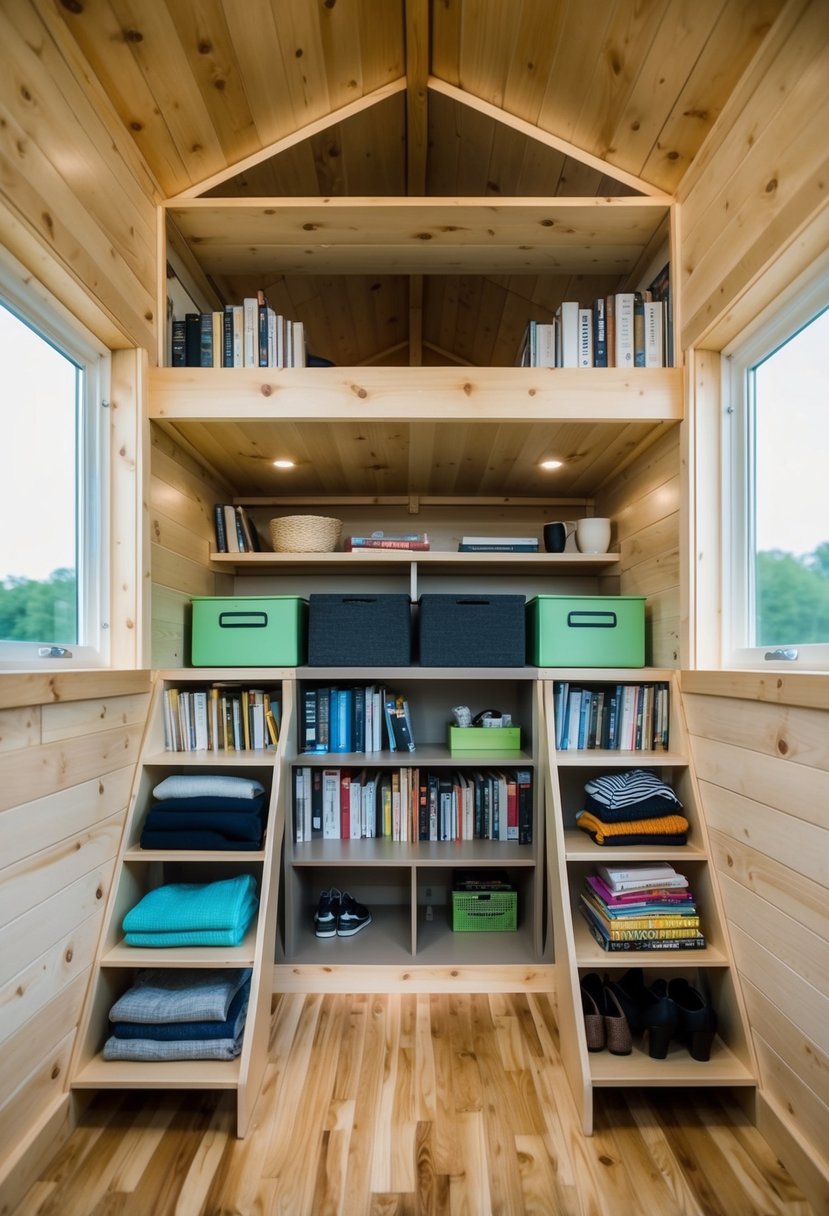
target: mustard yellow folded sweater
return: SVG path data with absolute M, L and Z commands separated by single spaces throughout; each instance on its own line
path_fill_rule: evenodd
M 667 816 L 622 822 L 605 823 L 589 811 L 581 811 L 577 817 L 578 826 L 594 835 L 596 842 L 602 844 L 607 837 L 627 836 L 633 833 L 637 835 L 651 835 L 658 836 L 686 834 L 690 825 L 686 818 L 677 814 Z

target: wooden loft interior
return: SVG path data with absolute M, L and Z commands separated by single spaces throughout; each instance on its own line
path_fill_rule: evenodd
M 305 376 L 312 403 L 278 423 L 254 405 L 242 428 L 225 422 L 228 382 L 210 417 L 164 419 L 164 376 L 159 376 L 151 407 L 160 425 L 199 454 L 239 494 L 276 494 L 271 462 L 290 439 L 300 461 L 290 484 L 294 496 L 372 494 L 556 496 L 584 500 L 681 416 L 681 372 L 648 374 L 665 406 L 653 423 L 628 418 L 607 392 L 582 406 L 581 384 L 565 384 L 555 399 L 536 398 L 536 417 L 503 419 L 506 382 L 465 377 L 475 368 L 512 368 L 528 319 L 548 320 L 563 298 L 582 301 L 647 283 L 672 255 L 673 193 L 782 6 L 782 0 L 703 0 L 677 22 L 675 4 L 601 0 L 578 4 L 531 0 L 274 0 L 248 4 L 163 0 L 128 11 L 115 0 L 89 5 L 64 1 L 54 8 L 88 61 L 155 179 L 166 225 L 157 281 L 174 274 L 200 312 L 237 302 L 263 288 L 275 310 L 304 323 L 309 350 L 343 368 L 365 367 L 371 402 L 361 417 L 357 393 L 347 385 L 330 413 L 320 408 L 328 396 Z M 422 381 L 436 409 L 433 417 L 412 418 L 409 400 L 393 426 L 372 422 L 384 365 L 467 369 L 463 377 Z M 552 454 L 566 462 L 552 489 L 536 462 Z M 238 373 L 234 381 L 234 417 L 240 422 Z M 349 472 L 356 451 L 361 472 L 358 484 Z M 164 334 L 155 353 L 163 364 Z M 469 428 L 470 405 L 480 426 Z
M 626 0 L 592 0 L 580 4 L 539 0 L 262 0 L 249 4 L 165 0 L 130 8 L 114 0 L 90 3 L 55 2 L 54 9 L 86 58 L 155 179 L 167 211 L 171 258 L 187 287 L 205 307 L 230 303 L 262 287 L 277 310 L 304 323 L 311 351 L 343 367 L 366 364 L 512 366 L 528 318 L 546 319 L 563 298 L 592 299 L 640 278 L 668 246 L 667 213 L 677 186 L 783 5 L 783 0 L 701 0 L 678 16 L 671 0 L 635 5 Z M 607 199 L 628 203 L 620 220 Z

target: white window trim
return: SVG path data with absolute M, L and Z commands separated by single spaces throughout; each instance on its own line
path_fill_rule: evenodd
M 803 644 L 791 641 L 797 652 L 795 659 L 771 659 L 776 647 L 742 645 L 754 575 L 750 557 L 754 550 L 753 521 L 748 510 L 751 487 L 753 435 L 750 429 L 751 403 L 748 399 L 748 370 L 780 346 L 829 305 L 829 254 L 813 265 L 781 298 L 763 312 L 746 332 L 740 335 L 723 350 L 721 392 L 722 396 L 721 471 L 722 478 L 721 585 L 725 599 L 721 621 L 721 659 L 722 667 L 774 671 L 820 671 L 829 669 L 829 644 Z
M 78 586 L 79 622 L 87 634 L 81 643 L 68 645 L 69 655 L 54 657 L 40 656 L 38 643 L 0 641 L 0 670 L 67 670 L 103 667 L 110 663 L 109 585 L 110 581 L 110 466 L 109 437 L 110 351 L 40 285 L 36 283 L 12 255 L 2 249 L 0 253 L 0 295 L 9 309 L 38 331 L 60 351 L 85 369 L 83 410 L 88 423 L 83 427 L 84 445 L 79 455 L 78 480 L 81 514 L 78 523 L 78 547 L 88 560 L 82 561 Z

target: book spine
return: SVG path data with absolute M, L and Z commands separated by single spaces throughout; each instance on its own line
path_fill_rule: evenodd
M 223 319 L 222 367 L 234 367 L 234 325 L 233 306 L 229 305 L 225 307 Z
M 188 313 L 185 317 L 185 347 L 186 367 L 199 367 L 201 363 L 200 347 L 201 337 L 201 319 L 199 313 Z
M 199 366 L 203 368 L 209 368 L 213 366 L 213 312 L 200 314 L 200 344 L 199 348 L 200 356 Z
M 415 550 L 427 552 L 430 548 L 430 542 L 414 541 L 368 540 L 349 538 L 343 546 L 344 552 L 350 552 L 365 549 Z
M 539 549 L 538 544 L 519 545 L 501 544 L 468 544 L 461 542 L 458 546 L 458 552 L 505 552 L 538 553 Z
M 593 326 L 591 309 L 579 309 L 578 314 L 578 367 L 583 368 L 589 368 L 593 366 Z
M 224 504 L 214 504 L 213 512 L 214 514 L 214 526 L 216 537 L 217 552 L 228 552 L 227 538 L 225 529 L 224 508 Z
M 599 927 L 585 917 L 590 932 L 599 945 L 608 952 L 614 952 L 664 950 L 688 950 L 705 948 L 706 941 L 703 935 L 687 939 L 655 940 L 638 942 L 628 941 L 615 941 L 608 939 Z
M 663 355 L 663 306 L 661 301 L 646 301 L 644 305 L 645 353 L 645 367 L 662 367 L 664 362 Z
M 186 366 L 186 321 L 183 319 L 174 319 L 172 323 L 172 332 L 171 365 L 175 367 L 181 367 Z
M 592 313 L 593 333 L 594 367 L 607 367 L 607 337 L 606 314 L 606 300 L 600 297 L 594 300 Z
M 636 292 L 634 296 L 633 318 L 634 326 L 634 367 L 646 367 L 645 350 L 645 305 L 642 293 Z
M 634 364 L 634 293 L 620 293 L 615 296 L 615 366 L 622 368 L 632 368 Z

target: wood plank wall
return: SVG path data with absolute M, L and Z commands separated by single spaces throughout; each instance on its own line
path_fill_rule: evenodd
M 52 674 L 4 674 L 0 679 L 0 1042 L 4 1067 L 0 1071 L 0 1213 L 6 1212 L 28 1178 L 28 1168 L 42 1163 L 38 1137 L 47 1128 L 48 1152 L 56 1147 L 53 1137 L 59 1126 L 66 1135 L 71 1128 L 69 1099 L 65 1091 L 67 1069 L 114 867 L 148 705 L 149 672 L 102 671 Z
M 153 358 L 157 345 L 156 288 L 156 205 L 160 194 L 135 145 L 100 88 L 91 77 L 62 22 L 44 19 L 35 0 L 0 2 L 0 36 L 4 69 L 0 75 L 0 223 L 5 247 L 104 343 L 113 349 L 133 345 L 146 348 Z
M 829 676 L 811 674 L 777 677 L 762 673 L 682 672 L 683 699 L 691 737 L 691 749 L 735 957 L 759 1065 L 761 1104 L 758 1122 L 817 1210 L 829 1210 L 829 833 Z
M 594 515 L 611 517 L 613 529 L 611 547 L 621 553 L 622 562 L 616 586 L 607 588 L 609 593 L 646 596 L 646 660 L 655 666 L 678 667 L 680 662 L 680 585 L 679 568 L 680 518 L 680 429 L 674 426 L 608 484 L 597 494 Z
M 677 194 L 681 215 L 681 289 L 682 347 L 703 346 L 720 350 L 829 246 L 829 148 L 825 137 L 829 124 L 829 91 L 825 88 L 829 47 L 829 7 L 824 0 L 790 0 L 682 181 Z
M 232 491 L 178 444 L 160 427 L 153 424 L 151 430 L 150 520 L 152 592 L 151 597 L 151 662 L 154 669 L 189 665 L 189 613 L 191 596 L 233 594 L 233 576 L 214 573 L 209 566 L 209 553 L 215 542 L 213 523 L 213 504 L 232 500 Z

